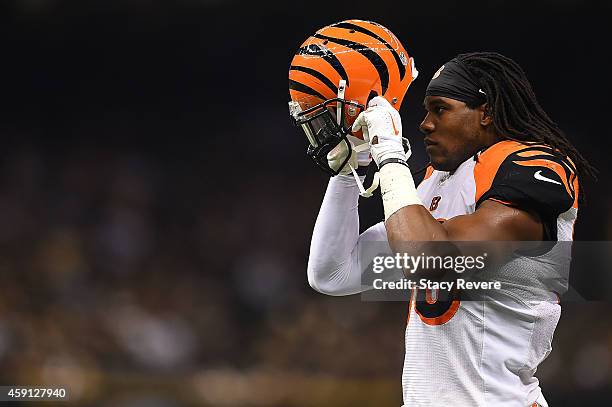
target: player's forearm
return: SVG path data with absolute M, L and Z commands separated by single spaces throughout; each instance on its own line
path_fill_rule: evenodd
M 354 179 L 349 176 L 337 176 L 330 180 L 321 208 L 316 221 L 311 242 L 307 272 L 310 285 L 316 290 L 328 294 L 346 294 L 346 286 L 351 284 L 352 280 L 348 278 L 352 268 L 352 252 L 356 245 L 359 237 L 358 199 L 359 191 Z
M 396 251 L 401 245 L 401 243 L 412 242 L 449 241 L 449 234 L 442 224 L 433 218 L 427 209 L 421 205 L 409 205 L 400 209 L 390 216 L 385 223 L 389 243 L 392 250 Z
M 421 205 L 412 205 L 401 208 L 388 218 L 385 224 L 389 246 L 394 253 L 405 254 L 413 256 L 418 256 L 424 253 L 428 256 L 439 256 L 443 258 L 447 256 L 456 256 L 461 254 L 458 248 L 451 242 L 452 238 L 444 227 L 432 217 L 428 210 Z M 415 281 L 424 278 L 431 280 L 446 280 L 457 276 L 446 273 L 444 269 L 424 268 L 417 270 L 411 270 L 411 274 L 405 276 Z M 433 242 L 448 242 L 446 243 L 431 243 Z
M 391 249 L 395 252 L 405 252 L 408 242 L 415 250 L 419 250 L 417 242 L 441 241 L 448 240 L 448 234 L 445 228 L 431 216 L 429 212 L 422 204 L 419 198 L 409 169 L 405 165 L 391 163 L 382 167 L 380 174 L 381 191 L 383 199 L 383 205 L 385 213 L 385 224 L 387 231 L 387 236 Z

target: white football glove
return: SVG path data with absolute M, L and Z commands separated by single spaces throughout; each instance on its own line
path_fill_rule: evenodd
M 360 166 L 368 166 L 372 158 L 371 159 L 369 148 L 364 148 L 363 144 L 368 142 L 349 135 L 347 137 L 351 145 L 352 152 L 351 157 L 339 173 L 342 175 L 346 175 L 351 173 L 351 167 L 356 170 Z M 342 142 L 328 153 L 327 158 L 329 167 L 335 171 L 336 171 L 348 154 L 346 143 Z
M 380 168 L 380 162 L 391 158 L 406 161 L 411 156 L 411 151 L 408 144 L 408 153 L 404 152 L 404 147 L 402 143 L 402 127 L 401 118 L 398 111 L 383 97 L 377 96 L 372 99 L 368 104 L 368 108 L 359 115 L 355 121 L 352 127 L 353 132 L 362 130 L 364 137 L 370 144 L 370 152 L 372 157 Z

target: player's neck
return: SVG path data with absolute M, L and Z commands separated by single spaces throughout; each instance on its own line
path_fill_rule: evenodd
M 496 131 L 492 125 L 488 126 L 482 135 L 481 139 L 481 143 L 482 147 L 481 147 L 480 151 L 484 150 L 497 143 L 505 139 Z

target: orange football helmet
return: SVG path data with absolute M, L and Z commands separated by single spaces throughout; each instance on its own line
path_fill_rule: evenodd
M 405 94 L 410 84 L 418 75 L 413 60 L 394 34 L 386 28 L 374 22 L 359 20 L 347 20 L 321 28 L 303 43 L 291 62 L 289 73 L 290 113 L 296 124 L 302 127 L 310 143 L 307 153 L 320 168 L 333 175 L 337 175 L 354 153 L 346 136 L 350 134 L 362 139 L 362 134 L 352 134 L 350 129 L 358 114 L 365 109 L 369 100 L 376 96 L 382 96 L 399 110 Z M 345 143 L 349 153 L 340 167 L 335 170 L 329 167 L 326 155 L 341 142 Z

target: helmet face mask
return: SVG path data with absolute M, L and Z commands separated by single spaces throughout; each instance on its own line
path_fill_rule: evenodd
M 307 154 L 322 170 L 333 176 L 337 175 L 349 160 L 352 153 L 351 145 L 347 138 L 347 134 L 351 134 L 351 130 L 346 121 L 344 111 L 348 111 L 350 116 L 356 117 L 365 107 L 358 103 L 334 97 L 303 111 L 297 102 L 289 102 L 290 112 L 296 126 L 300 126 L 306 135 L 309 142 Z M 341 165 L 335 170 L 329 166 L 327 156 L 330 151 L 344 141 L 347 148 L 342 150 L 348 152 Z M 339 110 L 341 116 L 336 116 Z
M 383 96 L 398 110 L 409 85 L 417 75 L 413 60 L 393 33 L 378 23 L 360 20 L 347 20 L 324 27 L 307 39 L 300 47 L 293 59 L 289 71 L 290 112 L 295 124 L 302 128 L 309 142 L 307 154 L 318 166 L 331 175 L 338 175 L 353 153 L 348 135 L 363 139 L 362 132 L 351 134 L 351 125 L 373 96 Z M 335 162 L 344 161 L 339 168 L 333 169 L 329 167 L 327 154 L 341 143 L 346 143 L 347 149 L 341 148 L 335 151 L 346 151 L 346 157 L 336 158 Z

